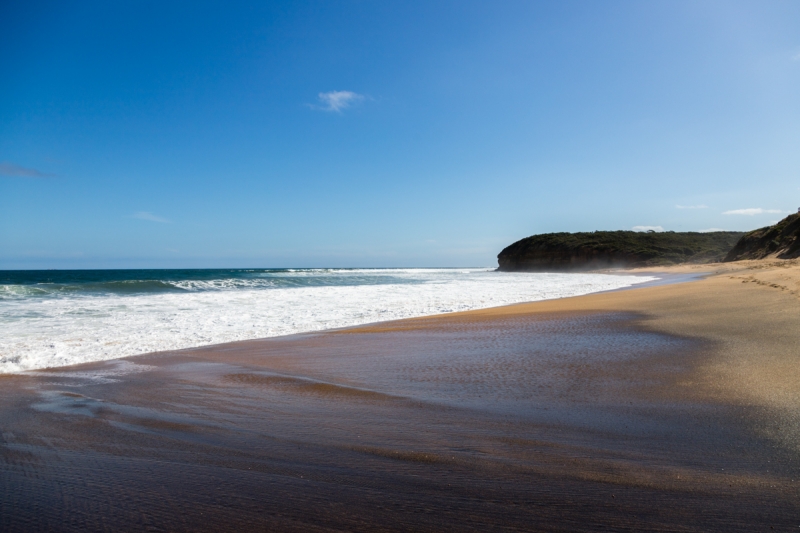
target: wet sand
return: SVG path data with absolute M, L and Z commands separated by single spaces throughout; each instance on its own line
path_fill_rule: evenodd
M 800 264 L 784 261 L 672 268 L 674 274 L 710 273 L 702 280 L 318 333 L 152 354 L 101 363 L 0 377 L 0 530 L 5 531 L 334 531 L 590 531 L 746 531 L 799 530 L 800 512 Z

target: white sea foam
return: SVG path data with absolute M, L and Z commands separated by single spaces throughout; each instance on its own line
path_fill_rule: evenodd
M 0 372 L 13 372 L 110 359 L 144 353 L 350 326 L 381 321 L 490 307 L 522 302 L 565 297 L 621 288 L 656 279 L 652 277 L 593 274 L 557 274 L 499 273 L 481 269 L 394 269 L 390 270 L 307 270 L 290 272 L 291 276 L 320 276 L 335 273 L 335 284 L 325 284 L 277 288 L 273 279 L 247 281 L 225 280 L 173 282 L 184 291 L 152 294 L 67 294 L 50 297 L 11 297 L 0 300 Z M 7 287 L 8 294 L 21 290 Z

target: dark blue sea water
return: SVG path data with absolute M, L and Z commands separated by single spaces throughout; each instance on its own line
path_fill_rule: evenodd
M 127 270 L 30 270 L 0 271 L 0 286 L 5 286 L 6 290 L 0 292 L 0 299 L 22 294 L 29 296 L 78 293 L 111 294 L 138 294 L 211 290 L 226 290 L 238 288 L 275 288 L 423 283 L 427 278 L 408 275 L 414 272 L 427 272 L 433 269 L 131 269 Z M 438 271 L 456 270 L 464 272 L 464 269 L 434 269 Z

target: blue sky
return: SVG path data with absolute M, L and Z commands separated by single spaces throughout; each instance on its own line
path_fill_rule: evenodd
M 458 2 L 171 2 L 2 2 L 0 16 L 0 268 L 253 267 L 310 266 L 491 266 L 502 247 L 533 233 L 655 227 L 678 231 L 721 229 L 746 230 L 767 225 L 800 207 L 800 2 L 671 1 L 667 2 Z

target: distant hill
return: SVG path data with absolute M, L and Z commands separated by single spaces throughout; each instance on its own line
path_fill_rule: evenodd
M 800 213 L 789 216 L 774 225 L 755 230 L 745 234 L 725 257 L 724 261 L 734 261 L 748 259 L 760 259 L 771 257 L 782 259 L 788 259 L 800 257 Z
M 704 263 L 721 261 L 742 236 L 744 232 L 663 232 L 598 231 L 579 233 L 555 233 L 534 235 L 513 243 L 500 252 L 498 259 L 499 271 L 569 271 L 611 268 L 669 265 L 683 263 Z

